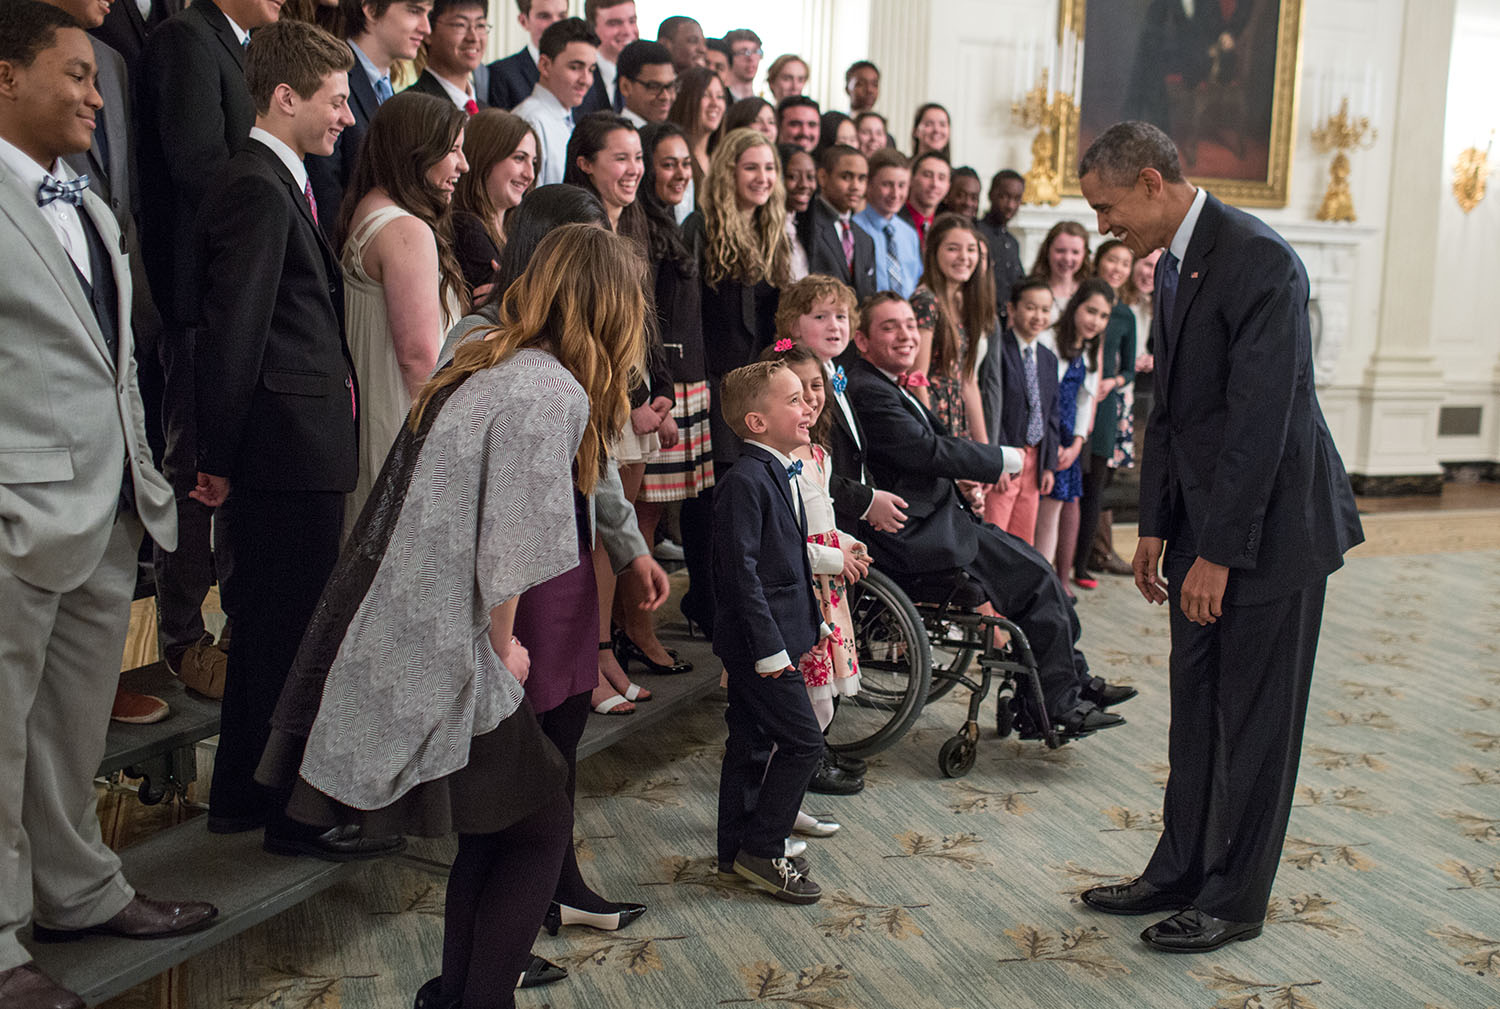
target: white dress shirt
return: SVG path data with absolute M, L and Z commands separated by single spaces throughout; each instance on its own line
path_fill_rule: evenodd
M 1168 250 L 1176 259 L 1180 268 L 1184 260 L 1193 233 L 1206 201 L 1207 191 L 1199 186 L 1189 209 L 1169 245 Z
M 513 109 L 513 113 L 533 126 L 541 142 L 540 159 L 542 165 L 536 185 L 562 183 L 566 167 L 566 151 L 574 127 L 571 113 L 552 92 L 539 82 L 530 96 Z
M 649 124 L 648 120 L 637 114 L 627 106 L 621 110 L 620 114 L 634 125 L 638 130 L 643 129 Z
M 243 28 L 231 17 L 226 12 L 225 17 L 242 48 L 245 46 L 249 38 L 249 31 Z
M 252 127 L 249 134 L 250 138 L 258 141 L 270 149 L 290 172 L 300 192 L 306 192 L 308 181 L 308 174 L 303 163 L 285 142 L 260 127 Z
M 471 81 L 466 81 L 467 90 L 461 89 L 439 74 L 433 71 L 432 75 L 448 96 L 460 110 L 466 111 L 469 101 L 477 101 L 473 90 Z
M 81 208 L 59 199 L 37 209 L 51 227 L 76 268 L 91 285 L 93 280 L 84 225 L 80 217 Z M 0 137 L 0 162 L 17 177 L 25 189 L 35 197 L 44 181 L 51 179 L 60 182 L 68 182 L 78 177 L 63 161 L 56 161 L 49 172 L 29 156 L 4 139 Z
M 608 107 L 612 110 L 615 101 L 618 77 L 618 68 L 616 63 L 609 60 L 600 53 L 596 55 L 596 67 L 599 79 L 603 83 L 608 101 Z

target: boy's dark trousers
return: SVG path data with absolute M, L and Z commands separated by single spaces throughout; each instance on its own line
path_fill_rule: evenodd
M 718 832 L 718 859 L 721 864 L 730 864 L 741 850 L 756 857 L 777 858 L 784 856 L 784 842 L 792 831 L 800 804 L 824 749 L 824 741 L 800 671 L 789 670 L 774 678 L 760 676 L 750 667 L 741 668 L 736 664 L 728 668 L 727 740 L 720 781 Z M 772 754 L 768 763 L 763 759 L 768 750 Z

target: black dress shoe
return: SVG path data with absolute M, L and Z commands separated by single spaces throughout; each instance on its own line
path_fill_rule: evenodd
M 827 752 L 829 752 L 834 763 L 838 768 L 848 773 L 862 777 L 867 771 L 868 766 L 865 760 L 855 757 L 846 755 L 831 749 Z
M 539 987 L 561 981 L 569 975 L 566 968 L 533 954 L 529 963 L 517 985 L 518 989 Z
M 209 926 L 220 911 L 208 902 L 156 900 L 137 894 L 121 911 L 103 923 L 79 929 L 55 929 L 33 924 L 33 938 L 38 942 L 47 943 L 68 942 L 90 935 L 105 935 L 137 939 L 158 939 L 199 931 Z
M 1083 738 L 1097 731 L 1125 724 L 1125 719 L 1121 716 L 1107 712 L 1095 705 L 1090 705 L 1075 711 L 1062 719 L 1054 722 L 1054 727 L 1060 740 L 1064 742 Z M 1028 719 L 1024 724 L 1018 718 L 1018 735 L 1021 740 L 1037 740 L 1043 738 L 1042 733 L 1031 725 Z
M 1118 915 L 1137 915 L 1155 913 L 1168 910 L 1178 910 L 1191 906 L 1192 897 L 1157 888 L 1140 877 L 1128 883 L 1099 886 L 1083 891 L 1080 897 L 1084 903 L 1095 910 Z
M 825 750 L 818 767 L 808 785 L 808 791 L 821 794 L 838 795 L 851 795 L 859 793 L 864 787 L 863 777 L 848 772 L 838 767 L 829 756 L 829 751 Z
M 321 831 L 314 827 L 287 827 L 267 828 L 263 844 L 264 849 L 271 853 L 290 856 L 307 855 L 329 861 L 342 862 L 378 858 L 396 854 L 405 849 L 405 839 L 400 836 L 369 837 L 364 835 L 357 825 L 341 825 Z
M 685 660 L 675 660 L 669 665 L 660 664 L 650 659 L 640 647 L 622 630 L 617 630 L 613 637 L 613 648 L 616 658 L 622 668 L 628 675 L 632 661 L 641 664 L 648 672 L 665 675 L 686 673 L 693 670 L 693 664 Z
M 1138 695 L 1138 690 L 1132 686 L 1111 684 L 1100 677 L 1093 677 L 1088 686 L 1081 691 L 1081 698 L 1085 701 L 1091 702 L 1101 708 L 1109 707 L 1131 699 Z
M 442 978 L 440 974 L 423 984 L 416 994 L 414 1005 L 414 1009 L 459 1009 L 462 1000 L 444 1000 L 441 995 L 442 983 Z
M 1200 953 L 1215 950 L 1231 942 L 1253 939 L 1262 933 L 1264 921 L 1238 922 L 1217 918 L 1193 907 L 1189 907 L 1145 929 L 1140 938 L 1148 945 L 1163 952 L 1182 953 Z

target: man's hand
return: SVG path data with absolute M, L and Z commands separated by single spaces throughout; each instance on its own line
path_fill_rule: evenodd
M 875 490 L 872 503 L 865 517 L 872 527 L 882 532 L 891 533 L 899 532 L 903 527 L 907 517 L 903 509 L 907 507 L 907 501 L 887 491 Z
M 1209 561 L 1200 556 L 1194 562 L 1181 586 L 1181 609 L 1190 620 L 1202 626 L 1213 623 L 1222 615 L 1222 602 L 1227 583 L 1229 568 Z
M 1002 474 L 993 486 L 994 490 L 1002 494 L 1008 491 L 1014 478 L 1019 480 L 1019 475 L 1013 478 L 1011 474 Z
M 640 596 L 639 608 L 648 611 L 656 611 L 670 596 L 670 584 L 666 572 L 648 553 L 633 558 L 625 572 L 631 574 L 635 583 L 634 594 Z
M 211 508 L 215 508 L 223 504 L 230 492 L 230 480 L 226 477 L 218 476 L 197 472 L 197 484 L 188 496 Z
M 1164 546 L 1164 540 L 1159 537 L 1140 537 L 1132 563 L 1135 585 L 1145 599 L 1150 603 L 1159 604 L 1165 603 L 1167 599 L 1166 584 L 1159 574 L 1159 563 Z
M 976 481 L 960 479 L 955 481 L 958 488 L 968 502 L 971 508 L 977 512 L 983 513 L 984 495 L 983 485 Z

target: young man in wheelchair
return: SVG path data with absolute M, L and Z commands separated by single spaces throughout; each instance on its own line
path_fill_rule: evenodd
M 1136 695 L 1133 688 L 1112 685 L 1089 673 L 1086 660 L 1076 646 L 1080 631 L 1076 614 L 1050 563 L 1022 540 L 976 517 L 958 486 L 994 484 L 1005 471 L 1020 469 L 1017 451 L 950 436 L 938 420 L 901 386 L 900 380 L 915 364 L 919 335 L 910 303 L 892 292 L 881 292 L 864 301 L 855 341 L 862 358 L 848 367 L 848 396 L 862 433 L 866 467 L 875 484 L 905 500 L 906 524 L 896 533 L 867 528 L 859 533 L 871 547 L 875 561 L 919 602 L 945 601 L 962 573 L 981 591 L 988 604 L 1024 629 L 1034 653 L 1050 720 L 1063 738 L 1074 738 L 1125 723 L 1122 717 L 1104 709 Z M 1024 708 L 1019 718 L 1023 739 L 1041 734 Z

